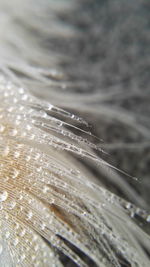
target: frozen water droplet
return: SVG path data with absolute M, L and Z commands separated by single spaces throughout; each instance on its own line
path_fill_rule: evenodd
M 5 201 L 8 197 L 8 195 L 7 191 L 0 191 L 0 202 L 1 202 Z

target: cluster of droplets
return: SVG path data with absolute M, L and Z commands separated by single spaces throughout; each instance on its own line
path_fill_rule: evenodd
M 138 235 L 138 230 L 132 222 L 126 229 L 129 235 L 127 241 L 122 225 L 122 219 L 125 223 L 127 217 L 130 212 L 129 203 L 122 200 L 101 187 L 97 186 L 89 181 L 81 168 L 77 169 L 74 165 L 72 158 L 67 152 L 95 161 L 98 164 L 105 163 L 87 148 L 96 148 L 91 143 L 75 134 L 65 128 L 72 125 L 55 118 L 49 113 L 52 111 L 65 117 L 84 124 L 82 120 L 45 102 L 41 102 L 33 97 L 22 88 L 18 88 L 3 77 L 0 77 L 0 98 L 2 102 L 0 110 L 0 219 L 2 222 L 3 238 L 0 242 L 0 250 L 3 254 L 3 240 L 5 240 L 8 247 L 12 252 L 13 261 L 17 264 L 28 266 L 32 263 L 36 266 L 49 266 L 50 261 L 52 266 L 61 266 L 60 262 L 57 258 L 54 248 L 59 250 L 69 257 L 80 266 L 85 266 L 84 261 L 67 244 L 64 240 L 67 240 L 86 254 L 99 266 L 108 266 L 110 261 L 112 266 L 119 267 L 120 264 L 116 255 L 115 251 L 127 256 L 131 261 L 138 262 L 138 254 L 133 247 L 128 245 L 133 242 L 130 233 L 134 227 Z M 121 230 L 121 235 L 116 231 L 116 224 Z M 140 262 L 141 266 L 146 266 L 141 257 Z M 147 213 L 142 216 L 149 221 Z M 81 128 L 74 128 L 80 132 Z M 133 206 L 132 210 L 137 211 Z M 7 221 L 6 225 L 3 221 Z

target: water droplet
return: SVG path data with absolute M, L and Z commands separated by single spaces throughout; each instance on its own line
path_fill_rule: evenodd
M 15 247 L 16 245 L 17 247 L 17 245 L 19 242 L 18 238 L 15 238 L 13 243 Z
M 7 231 L 5 234 L 5 237 L 7 240 L 10 236 L 10 232 Z
M 37 167 L 37 172 L 40 173 L 42 172 L 42 168 L 40 166 L 38 169 Z
M 1 202 L 5 201 L 8 197 L 8 195 L 7 191 L 0 191 L 0 202 Z
M 150 222 L 150 215 L 148 215 L 146 221 L 149 222 Z
M 20 233 L 19 235 L 22 237 L 25 235 L 26 231 L 24 228 Z
M 3 249 L 3 247 L 1 243 L 0 245 L 0 255 L 2 253 Z
M 33 215 L 32 211 L 29 211 L 27 214 L 27 219 L 30 220 L 31 219 Z
M 34 261 L 36 257 L 37 256 L 33 255 L 31 257 L 32 261 Z
M 16 136 L 17 134 L 17 130 L 15 129 L 13 129 L 9 132 L 10 136 Z
M 22 97 L 22 100 L 25 101 L 28 99 L 28 95 L 26 94 L 25 93 Z
M 9 148 L 10 147 L 6 146 L 3 151 L 3 155 L 2 153 L 3 157 L 6 157 L 9 153 Z
M 43 223 L 41 224 L 41 228 L 44 232 L 45 227 L 46 227 L 45 223 Z
M 9 204 L 9 209 L 14 209 L 16 205 L 16 202 L 15 201 L 11 201 Z
M 24 94 L 24 89 L 23 88 L 19 88 L 19 92 L 20 94 Z
M 39 247 L 39 245 L 37 243 L 34 248 L 35 251 L 38 251 Z
M 32 128 L 30 125 L 27 125 L 26 128 L 29 132 Z
M 44 186 L 43 189 L 43 193 L 47 193 L 49 189 L 49 187 L 48 186 Z
M 6 128 L 2 125 L 0 125 L 0 132 L 2 133 L 5 129 Z
M 25 258 L 26 257 L 25 254 L 22 254 L 21 256 L 21 260 L 22 262 Z
M 17 98 L 13 98 L 13 102 L 16 103 L 18 102 Z
M 14 153 L 14 157 L 17 158 L 21 157 L 20 156 L 20 152 L 19 151 L 15 151 Z
M 14 169 L 13 172 L 12 178 L 14 179 L 18 177 L 19 173 L 20 172 L 16 169 Z

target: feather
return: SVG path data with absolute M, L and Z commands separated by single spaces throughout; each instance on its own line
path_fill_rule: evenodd
M 134 110 L 128 111 L 122 108 L 119 102 L 133 97 L 146 97 L 146 91 L 143 95 L 138 89 L 122 93 L 123 89 L 117 86 L 112 90 L 97 90 L 96 74 L 88 73 L 88 67 L 97 68 L 90 61 L 90 49 L 81 57 L 80 66 L 81 74 L 75 57 L 79 62 L 79 43 L 84 41 L 81 30 L 77 26 L 80 21 L 79 16 L 83 14 L 88 24 L 81 2 L 65 1 L 24 1 L 12 0 L 11 2 L 1 0 L 0 5 L 1 24 L 0 35 L 1 40 L 0 93 L 0 222 L 1 227 L 0 252 L 0 266 L 74 266 L 113 266 L 117 267 L 126 266 L 149 266 L 149 258 L 150 239 L 148 231 L 140 226 L 141 222 L 148 226 L 150 221 L 147 203 L 127 181 L 126 178 L 132 183 L 140 184 L 141 180 L 105 160 L 105 149 L 111 145 L 103 142 L 93 134 L 89 124 L 91 118 L 94 122 L 97 116 L 101 116 L 105 121 L 119 122 L 120 134 L 122 125 L 127 128 L 131 137 L 135 134 L 142 139 L 141 145 L 149 143 L 149 129 L 147 115 L 143 114 L 138 116 Z M 118 6 L 116 1 L 112 4 L 108 0 L 109 6 L 100 7 L 101 14 L 105 14 L 106 10 L 110 10 L 112 15 L 120 11 L 124 6 L 134 14 L 135 4 L 131 0 L 131 4 L 124 1 Z M 81 9 L 76 21 L 68 22 L 70 13 Z M 90 84 L 94 81 L 94 92 L 90 90 Z M 96 30 L 94 20 L 89 24 Z M 143 1 L 138 1 L 138 8 L 142 6 Z M 113 36 L 109 35 L 110 39 L 119 33 L 114 31 Z M 89 1 L 85 1 L 84 7 L 88 6 Z M 99 127 L 98 134 L 104 121 Z M 104 63 L 109 66 L 108 62 Z M 7 32 L 3 29 L 7 28 Z

